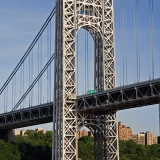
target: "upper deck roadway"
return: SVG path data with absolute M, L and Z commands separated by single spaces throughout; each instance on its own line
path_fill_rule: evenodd
M 110 111 L 111 110 L 122 110 L 127 109 L 144 106 L 160 103 L 160 78 L 156 79 L 142 82 L 124 86 L 115 88 L 107 91 L 95 93 L 96 94 L 90 94 L 82 95 L 77 97 L 77 111 L 80 112 L 99 114 L 102 114 Z M 26 108 L 18 110 L 0 114 L 0 129 L 11 129 L 29 126 L 39 124 L 51 122 L 53 122 L 53 102 L 43 104 Z

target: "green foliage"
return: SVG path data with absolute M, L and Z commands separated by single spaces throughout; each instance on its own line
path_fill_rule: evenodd
M 32 130 L 27 130 L 24 137 L 19 135 L 15 137 L 17 142 L 18 143 L 14 144 L 0 140 L 0 160 L 42 160 L 46 159 L 47 160 L 51 159 L 52 149 L 52 132 L 50 131 L 45 132 L 47 133 L 40 132 L 36 132 Z M 128 141 L 119 141 L 120 159 L 121 160 L 160 160 L 160 146 L 159 144 L 155 145 L 147 146 L 136 144 L 134 141 L 130 140 Z M 92 137 L 81 137 L 78 141 L 78 157 L 82 160 L 94 160 L 94 138 Z
M 3 160 L 20 160 L 21 159 L 20 156 L 20 152 L 18 150 L 17 146 L 14 144 L 7 142 L 2 141 L 4 140 L 0 140 L 0 159 Z
M 137 144 L 133 141 L 132 140 L 126 141 L 121 141 L 121 139 L 119 142 L 119 146 L 120 160 L 160 160 L 160 145 L 158 144 L 149 146 L 145 146 L 143 145 Z
M 94 141 L 93 137 L 89 137 L 85 136 L 86 137 L 81 137 L 78 142 L 78 157 L 82 159 L 83 160 L 94 160 L 94 155 L 93 157 L 94 153 L 93 155 L 94 147 Z
M 45 132 L 47 133 L 40 132 L 36 132 L 32 130 L 28 130 L 25 132 L 25 136 L 19 136 L 21 135 L 16 136 L 17 144 L 18 147 L 20 152 L 21 152 L 21 160 L 38 160 L 51 159 L 52 149 L 52 132 L 50 131 Z

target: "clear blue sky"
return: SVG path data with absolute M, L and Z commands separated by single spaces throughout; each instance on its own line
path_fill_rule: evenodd
M 55 4 L 54 0 L 41 1 L 39 0 L 29 0 L 25 1 L 19 0 L 0 0 L 0 80 L 0 86 L 2 86 L 5 81 L 20 59 L 27 49 L 50 13 L 53 8 Z M 127 110 L 118 112 L 118 120 L 131 127 L 134 133 L 137 133 L 141 131 L 150 131 L 157 135 L 159 134 L 158 127 L 158 109 L 157 105 L 135 109 Z M 148 4 L 147 0 L 140 0 L 140 9 L 139 34 L 140 40 L 139 47 L 140 45 L 141 69 L 141 80 L 148 80 L 149 76 L 149 35 L 148 12 Z M 128 69 L 127 71 L 128 83 L 134 83 L 134 54 L 135 50 L 134 37 L 134 5 L 133 0 L 128 0 L 126 6 L 127 6 L 126 15 L 126 49 L 128 61 Z M 160 13 L 160 5 L 159 0 L 154 0 L 154 51 L 155 73 L 155 77 L 160 77 L 160 72 L 158 67 L 160 56 L 159 52 L 160 48 L 159 41 L 160 43 L 160 21 L 159 17 Z M 121 85 L 120 84 L 120 54 L 121 48 L 120 15 L 120 0 L 115 0 L 115 29 L 116 55 L 117 77 L 117 86 Z M 41 126 L 46 129 L 52 129 L 52 124 L 45 125 L 47 124 Z M 2 110 L 0 112 L 3 112 L 3 108 Z

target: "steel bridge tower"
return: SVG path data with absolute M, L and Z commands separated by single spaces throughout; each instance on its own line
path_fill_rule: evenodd
M 92 36 L 94 41 L 95 65 L 94 71 L 95 75 L 94 84 L 96 90 L 101 91 L 111 89 L 115 87 L 115 64 L 114 41 L 114 23 L 113 0 L 56 0 L 56 31 L 55 54 L 55 63 L 54 96 L 53 119 L 53 139 L 52 160 L 78 160 L 78 150 L 76 136 L 77 131 L 83 126 L 87 126 L 94 134 L 94 160 L 114 160 L 119 159 L 118 150 L 116 119 L 116 111 L 112 110 L 106 114 L 100 114 L 102 115 L 79 113 L 77 112 L 76 97 L 76 89 L 77 85 L 76 79 L 77 75 L 76 60 L 76 35 L 79 29 L 82 28 L 86 29 Z

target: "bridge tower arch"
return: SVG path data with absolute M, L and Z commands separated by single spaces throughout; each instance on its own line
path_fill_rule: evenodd
M 115 87 L 115 64 L 114 41 L 114 25 L 113 4 L 113 0 L 56 0 L 56 14 L 55 57 L 55 66 L 54 73 L 55 71 L 54 84 L 54 96 L 53 119 L 53 139 L 52 156 L 52 160 L 77 160 L 78 156 L 76 134 L 78 126 L 77 122 L 83 122 L 86 116 L 92 118 L 91 122 L 100 125 L 103 131 L 103 137 L 100 142 L 105 154 L 103 154 L 102 159 L 116 159 L 118 154 L 114 142 L 117 141 L 116 126 L 116 111 L 111 112 L 106 115 L 85 115 L 77 113 L 76 98 L 76 75 L 77 77 L 76 68 L 76 33 L 78 29 L 84 26 L 91 34 L 94 38 L 95 48 L 95 89 L 101 91 L 111 89 Z M 106 145 L 111 145 L 112 151 Z M 98 122 L 102 122 L 101 124 Z

